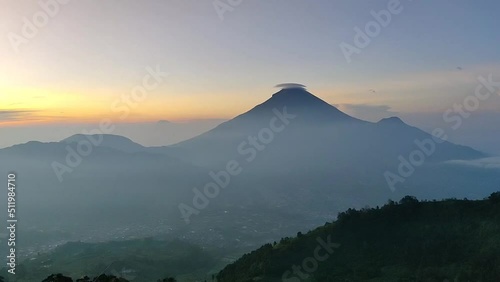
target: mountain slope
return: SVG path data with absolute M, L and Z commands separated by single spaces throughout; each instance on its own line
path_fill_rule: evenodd
M 271 98 L 247 112 L 234 118 L 207 132 L 194 138 L 166 148 L 170 152 L 185 160 L 204 165 L 220 164 L 238 156 L 238 146 L 250 136 L 257 136 L 261 144 L 264 136 L 263 130 L 272 129 L 272 123 L 274 119 L 279 118 L 273 123 L 286 126 L 282 131 L 275 132 L 271 142 L 279 145 L 269 144 L 275 147 L 285 146 L 289 151 L 282 150 L 280 154 L 288 154 L 293 153 L 299 162 L 308 155 L 315 154 L 320 159 L 328 158 L 333 161 L 340 161 L 360 157 L 365 159 L 366 153 L 376 154 L 379 159 L 381 154 L 396 159 L 400 155 L 415 149 L 415 140 L 424 140 L 433 136 L 416 128 L 409 126 L 397 118 L 386 119 L 376 123 L 371 123 L 354 118 L 342 112 L 336 108 L 301 88 L 282 89 L 274 94 Z M 447 142 L 439 144 L 440 149 L 430 157 L 429 161 L 444 161 L 452 159 L 470 159 L 483 158 L 485 154 L 464 146 L 460 146 Z M 281 120 L 283 116 L 291 116 L 285 121 Z M 266 150 L 266 154 L 274 154 L 271 150 Z
M 125 137 L 117 135 L 104 134 L 100 135 L 89 135 L 77 134 L 65 139 L 61 141 L 65 143 L 71 144 L 93 140 L 100 147 L 105 147 L 110 148 L 124 152 L 130 153 L 143 152 L 146 150 L 146 147 L 134 142 L 131 140 Z
M 269 128 L 271 120 L 288 115 L 292 115 L 296 117 L 290 120 L 292 127 L 321 127 L 336 124 L 355 124 L 359 125 L 367 123 L 351 117 L 342 112 L 303 89 L 283 89 L 273 95 L 270 99 L 233 119 L 223 123 L 215 128 L 205 133 L 186 141 L 165 148 L 170 152 L 182 158 L 196 163 L 208 165 L 221 161 L 225 161 L 237 155 L 237 147 L 241 142 L 246 140 L 249 135 L 254 135 L 264 128 Z M 279 121 L 275 123 L 281 125 Z
M 96 243 L 69 242 L 56 248 L 52 252 L 38 255 L 35 259 L 22 262 L 18 267 L 16 278 L 22 281 L 31 282 L 38 282 L 51 274 L 58 273 L 63 273 L 67 276 L 78 278 L 86 276 L 95 277 L 104 274 L 120 276 L 131 281 L 140 282 L 157 281 L 160 277 L 187 275 L 193 276 L 197 274 L 202 277 L 217 263 L 220 255 L 218 251 L 208 249 L 179 240 L 169 241 L 148 238 L 142 239 Z M 4 268 L 0 270 L 0 275 L 8 277 L 8 271 Z
M 96 231 L 140 224 L 155 225 L 158 220 L 168 220 L 169 226 L 182 223 L 178 215 L 177 205 L 181 198 L 189 196 L 192 188 L 199 184 L 205 175 L 205 171 L 167 155 L 144 152 L 133 152 L 140 147 L 128 142 L 126 138 L 117 138 L 126 142 L 117 144 L 106 140 L 111 136 L 105 136 L 101 146 L 92 146 L 89 151 L 84 147 L 79 148 L 78 143 L 79 137 L 51 143 L 29 142 L 0 150 L 0 171 L 17 173 L 22 199 L 19 203 L 19 215 L 27 226 L 48 231 L 60 230 L 60 226 L 66 226 L 63 230 L 79 238 Z M 0 181 L 6 180 L 6 175 L 0 175 Z M 1 202 L 0 208 L 4 206 L 6 202 Z
M 485 200 L 474 201 L 464 200 L 447 200 L 436 202 L 418 202 L 414 197 L 404 197 L 399 204 L 391 202 L 379 209 L 349 210 L 340 214 L 338 220 L 294 238 L 284 238 L 276 245 L 268 244 L 230 264 L 218 274 L 218 282 L 281 281 L 406 281 L 500 281 L 500 238 L 497 234 L 500 230 L 500 193 L 495 193 Z
M 199 239 L 223 245 L 244 245 L 248 242 L 259 244 L 270 238 L 289 234 L 290 230 L 315 226 L 334 216 L 339 210 L 383 203 L 388 198 L 400 197 L 409 193 L 428 199 L 450 197 L 481 198 L 495 190 L 500 179 L 498 171 L 454 165 L 448 161 L 459 159 L 468 160 L 485 156 L 480 151 L 446 142 L 436 144 L 434 152 L 392 192 L 384 176 L 386 171 L 397 172 L 401 157 L 408 158 L 418 147 L 415 142 L 433 138 L 428 134 L 395 118 L 373 123 L 353 118 L 301 88 L 287 88 L 276 93 L 268 100 L 245 113 L 197 137 L 170 147 L 146 148 L 120 136 L 106 135 L 100 146 L 94 146 L 88 156 L 80 156 L 80 161 L 68 148 L 78 151 L 90 136 L 77 135 L 63 141 L 50 143 L 31 142 L 0 150 L 0 168 L 5 171 L 17 171 L 24 194 L 19 214 L 37 226 L 65 212 L 68 223 L 81 222 L 80 228 L 86 232 L 97 227 L 128 226 L 146 221 L 151 227 L 166 218 L 169 225 L 176 223 L 183 224 L 182 231 Z M 206 205 L 195 212 L 188 227 L 184 224 L 179 206 L 185 204 L 193 207 L 199 191 L 210 185 L 219 185 L 212 175 L 224 173 L 230 163 L 238 163 L 240 172 L 230 177 L 225 189 L 220 187 L 217 197 L 207 197 Z M 54 162 L 67 167 L 61 183 L 54 169 Z M 211 238 L 204 232 L 208 226 L 219 232 L 210 233 Z M 275 216 L 265 218 L 260 215 L 263 210 Z M 250 226 L 255 227 L 255 232 L 245 230 Z M 0 175 L 0 181 L 6 181 L 6 175 Z M 278 221 L 281 226 L 268 228 Z M 54 226 L 62 223 L 47 222 Z M 89 206 L 100 208 L 89 210 Z
M 235 160 L 241 165 L 243 173 L 231 179 L 230 188 L 225 190 L 214 202 L 214 206 L 222 208 L 235 205 L 246 206 L 258 205 L 301 214 L 307 213 L 316 220 L 330 216 L 332 205 L 339 210 L 354 206 L 361 207 L 367 204 L 379 204 L 391 197 L 400 197 L 409 192 L 423 198 L 464 197 L 481 197 L 494 191 L 498 175 L 493 171 L 469 170 L 448 165 L 447 161 L 459 159 L 466 160 L 482 158 L 485 154 L 468 147 L 440 141 L 424 131 L 406 124 L 398 118 L 389 118 L 376 123 L 367 122 L 351 117 L 302 88 L 282 89 L 263 103 L 206 133 L 162 150 L 187 162 L 193 163 L 214 171 L 224 170 L 228 161 Z M 385 178 L 386 171 L 397 173 L 402 158 L 408 160 L 413 152 L 423 150 L 417 145 L 429 141 L 433 142 L 432 152 L 426 156 L 423 164 L 415 168 L 413 173 L 397 185 L 394 193 Z M 476 190 L 470 190 L 471 185 L 477 185 Z M 478 179 L 482 179 L 481 185 L 476 184 Z

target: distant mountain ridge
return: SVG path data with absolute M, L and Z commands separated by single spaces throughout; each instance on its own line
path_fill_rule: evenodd
M 357 134 L 361 137 L 375 137 L 379 139 L 382 132 L 385 138 L 389 140 L 391 135 L 395 135 L 395 139 L 403 136 L 397 131 L 405 131 L 404 135 L 409 134 L 409 138 L 430 138 L 430 135 L 416 128 L 408 126 L 401 119 L 394 117 L 383 119 L 377 123 L 373 123 L 357 119 L 346 114 L 302 88 L 281 89 L 265 102 L 203 134 L 186 141 L 181 142 L 169 147 L 179 149 L 191 155 L 198 154 L 202 158 L 206 158 L 202 151 L 213 153 L 225 153 L 230 142 L 233 147 L 237 139 L 242 140 L 249 135 L 265 127 L 274 114 L 273 110 L 285 111 L 296 116 L 290 127 L 301 127 L 297 129 L 316 129 L 315 133 L 310 138 L 318 138 L 329 137 L 325 141 L 329 138 L 341 138 L 346 137 L 341 135 L 333 136 L 324 136 L 338 130 L 345 131 L 337 133 L 350 134 Z M 465 146 L 455 147 L 459 151 L 455 157 L 459 159 L 471 159 L 480 158 L 487 155 Z M 440 161 L 455 158 L 452 156 L 443 156 Z M 446 142 L 443 146 L 454 147 L 453 143 Z M 306 143 L 296 144 L 303 147 Z M 386 132 L 388 128 L 393 132 Z M 196 158 L 192 156 L 186 159 Z M 353 142 L 353 149 L 356 149 Z
M 307 212 L 318 220 L 323 216 L 327 217 L 331 215 L 329 207 L 334 206 L 339 209 L 380 203 L 389 198 L 411 193 L 423 198 L 436 198 L 462 196 L 472 198 L 492 192 L 497 176 L 492 172 L 466 170 L 446 164 L 450 160 L 469 160 L 482 158 L 487 155 L 469 147 L 443 141 L 435 144 L 435 149 L 412 174 L 404 179 L 393 193 L 384 175 L 388 171 L 398 171 L 402 157 L 408 159 L 413 152 L 420 149 L 416 143 L 436 139 L 432 135 L 417 128 L 408 125 L 396 117 L 384 119 L 376 123 L 360 120 L 346 114 L 300 87 L 281 89 L 263 103 L 203 134 L 171 146 L 157 149 L 182 160 L 216 171 L 223 169 L 228 161 L 235 160 L 243 167 L 244 173 L 231 180 L 230 189 L 225 189 L 213 206 L 222 207 L 238 204 L 246 207 L 257 204 L 297 213 Z M 483 179 L 482 184 L 476 191 L 469 190 L 479 178 Z M 279 115 L 294 116 L 286 123 L 279 123 Z M 273 121 L 285 128 L 270 133 Z M 273 135 L 266 140 L 265 135 Z
M 91 135 L 77 134 L 60 141 L 69 144 L 73 143 L 77 143 L 83 141 L 89 141 L 89 136 L 96 140 L 101 141 L 98 146 L 112 148 L 121 151 L 129 153 L 142 152 L 146 150 L 146 147 L 135 142 L 134 142 L 128 138 L 122 136 L 109 134 L 95 135 Z
M 170 224 L 202 232 L 207 225 L 218 230 L 224 230 L 230 225 L 239 230 L 248 224 L 245 219 L 255 222 L 253 210 L 268 210 L 277 215 L 275 220 L 287 227 L 317 225 L 334 216 L 339 210 L 383 203 L 389 198 L 399 197 L 410 193 L 424 199 L 452 197 L 479 198 L 495 190 L 500 179 L 496 171 L 456 165 L 449 161 L 479 159 L 486 155 L 469 147 L 443 142 L 436 145 L 435 151 L 400 184 L 395 191 L 391 191 L 384 176 L 385 171 L 397 171 L 402 157 L 407 159 L 418 147 L 415 142 L 433 138 L 429 134 L 394 117 L 373 123 L 351 117 L 302 88 L 287 88 L 279 91 L 263 103 L 199 136 L 171 146 L 157 147 L 145 147 L 121 136 L 111 135 L 93 136 L 75 135 L 61 141 L 48 143 L 30 142 L 0 150 L 0 168 L 5 171 L 16 169 L 23 181 L 25 194 L 21 211 L 26 213 L 26 218 L 38 222 L 71 209 L 72 223 L 78 218 L 86 218 L 91 223 L 93 216 L 99 215 L 101 225 L 106 226 L 147 219 L 152 224 L 161 218 L 168 218 Z M 196 188 L 201 189 L 214 181 L 212 174 L 225 170 L 229 161 L 236 161 L 241 169 L 241 173 L 231 178 L 228 184 L 192 221 L 187 228 L 177 207 L 182 203 L 192 205 Z M 68 166 L 68 159 L 74 161 L 77 157 L 69 155 L 68 146 L 74 150 L 89 137 L 102 138 L 102 142 L 73 166 Z M 69 167 L 60 183 L 53 167 L 54 161 Z M 244 218 L 235 223 L 228 223 L 224 220 L 236 214 Z M 215 233 L 213 241 L 224 244 L 231 242 Z M 88 210 L 87 206 L 97 206 L 103 210 Z M 272 230 L 276 234 L 281 234 L 285 227 Z M 0 181 L 5 180 L 5 175 L 0 175 Z

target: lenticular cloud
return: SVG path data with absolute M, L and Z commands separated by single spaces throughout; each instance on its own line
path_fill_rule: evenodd
M 306 86 L 302 84 L 294 83 L 283 83 L 275 86 L 275 87 L 285 89 L 304 88 L 306 88 Z

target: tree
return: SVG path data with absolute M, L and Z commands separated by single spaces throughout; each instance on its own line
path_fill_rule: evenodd
M 492 203 L 496 203 L 500 202 L 500 192 L 494 192 L 496 193 L 492 193 L 488 198 Z
M 415 204 L 419 203 L 418 199 L 416 197 L 412 196 L 406 196 L 402 198 L 399 203 L 403 205 L 408 204 Z
M 59 273 L 60 274 L 53 274 L 49 276 L 41 282 L 73 282 L 72 278 L 64 276 L 63 275 Z
M 172 277 L 167 277 L 169 278 L 165 278 L 161 280 L 158 280 L 158 282 L 177 282 L 177 281 L 176 279 Z
M 115 276 L 111 275 L 101 274 L 103 275 L 101 275 L 97 277 L 92 281 L 97 282 L 127 282 L 129 281 L 123 278 L 119 278 Z

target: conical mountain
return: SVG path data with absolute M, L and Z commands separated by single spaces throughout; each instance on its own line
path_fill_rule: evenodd
M 234 119 L 234 121 L 243 120 L 249 118 L 254 118 L 265 117 L 271 115 L 274 109 L 281 110 L 286 107 L 289 112 L 300 117 L 300 120 L 312 122 L 353 122 L 358 120 L 342 112 L 336 108 L 307 91 L 305 88 L 285 88 L 272 95 L 273 96 L 263 103 L 255 107 L 249 111 Z
M 301 152 L 307 153 L 310 157 L 317 154 L 324 157 L 332 158 L 332 161 L 366 161 L 368 157 L 382 154 L 393 159 L 397 159 L 398 155 L 416 148 L 414 140 L 432 138 L 429 134 L 417 128 L 408 125 L 396 117 L 384 119 L 377 123 L 368 122 L 352 117 L 307 91 L 303 86 L 281 89 L 265 102 L 203 134 L 191 139 L 169 147 L 167 151 L 183 159 L 202 165 L 209 165 L 213 163 L 220 163 L 238 156 L 238 147 L 243 142 L 248 142 L 249 137 L 256 136 L 259 140 L 264 139 L 271 129 L 273 137 L 271 142 L 265 147 L 281 147 L 291 149 L 285 154 L 293 154 L 297 160 L 301 161 Z M 445 148 L 431 157 L 432 160 L 442 161 L 452 159 L 471 159 L 483 157 L 484 154 L 467 147 L 446 142 L 440 145 Z M 278 131 L 272 128 L 278 126 Z
M 228 189 L 219 200 L 230 205 L 237 203 L 265 205 L 269 207 L 286 207 L 287 211 L 299 212 L 303 210 L 314 211 L 324 215 L 324 211 L 332 211 L 332 205 L 341 210 L 348 207 L 379 204 L 391 197 L 411 194 L 425 198 L 456 197 L 466 197 L 472 193 L 469 187 L 475 183 L 469 173 L 447 165 L 446 161 L 457 159 L 470 159 L 483 158 L 484 154 L 471 148 L 447 142 L 433 142 L 432 151 L 410 176 L 405 176 L 394 195 L 388 184 L 384 173 L 388 171 L 398 174 L 402 157 L 408 160 L 412 153 L 422 149 L 416 144 L 436 139 L 428 133 L 407 124 L 397 117 L 388 118 L 376 123 L 359 120 L 344 113 L 301 87 L 281 89 L 265 102 L 199 136 L 164 149 L 169 153 L 185 161 L 206 167 L 208 171 L 222 171 L 230 161 L 236 160 L 244 172 L 231 180 L 232 189 Z M 488 173 L 480 190 L 490 192 L 495 188 Z M 456 175 L 452 179 L 444 176 Z

